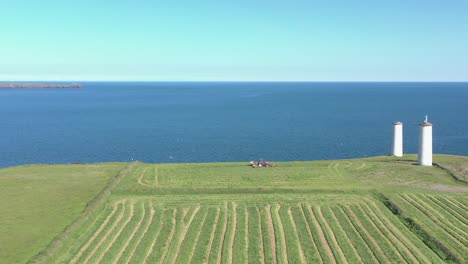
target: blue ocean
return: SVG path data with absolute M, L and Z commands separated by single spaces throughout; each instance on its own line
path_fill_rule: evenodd
M 419 124 L 427 113 L 433 126 L 435 153 L 468 155 L 468 83 L 345 83 L 231 82 L 84 82 L 84 89 L 0 89 L 0 167 L 37 163 L 81 163 L 138 160 L 157 163 L 180 162 L 248 161 L 261 159 L 280 161 L 352 158 L 390 154 L 393 121 L 404 122 L 404 153 L 416 153 L 418 146 Z

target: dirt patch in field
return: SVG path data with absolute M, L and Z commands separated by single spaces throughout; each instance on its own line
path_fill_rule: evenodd
M 468 192 L 468 187 L 462 186 L 452 186 L 441 184 L 433 184 L 426 187 L 426 189 L 428 189 L 441 192 L 460 193 L 464 192 Z

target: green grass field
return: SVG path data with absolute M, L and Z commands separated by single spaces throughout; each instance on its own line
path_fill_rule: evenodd
M 0 247 L 0 263 L 86 263 L 423 263 L 466 263 L 468 248 L 468 186 L 465 182 L 468 172 L 468 157 L 437 155 L 433 159 L 440 167 L 421 167 L 415 165 L 416 156 L 409 155 L 402 158 L 384 157 L 345 160 L 298 162 L 278 162 L 274 168 L 251 168 L 245 163 L 149 164 L 142 163 L 44 166 L 25 166 L 0 170 L 1 198 L 0 243 L 8 247 Z M 35 199 L 39 192 L 48 200 Z M 33 247 L 30 241 L 40 240 Z

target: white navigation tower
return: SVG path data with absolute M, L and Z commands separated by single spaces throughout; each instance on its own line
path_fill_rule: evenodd
M 402 157 L 403 155 L 403 123 L 399 121 L 393 123 L 393 138 L 392 151 L 392 155 L 398 157 Z
M 419 148 L 418 159 L 418 164 L 422 166 L 432 166 L 432 124 L 428 122 L 428 117 L 426 114 L 424 122 L 420 124 Z

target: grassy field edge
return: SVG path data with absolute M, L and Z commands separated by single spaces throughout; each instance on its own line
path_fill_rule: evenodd
M 136 166 L 136 162 L 135 162 L 128 165 L 123 169 L 117 173 L 99 193 L 91 200 L 87 204 L 83 212 L 58 235 L 51 241 L 49 245 L 29 260 L 27 263 L 32 263 L 36 264 L 45 263 L 61 248 L 61 244 L 66 240 L 68 236 L 78 230 L 83 223 L 90 217 L 94 215 L 95 211 L 107 201 L 107 199 L 110 195 L 112 190 L 121 180 L 124 177 Z

